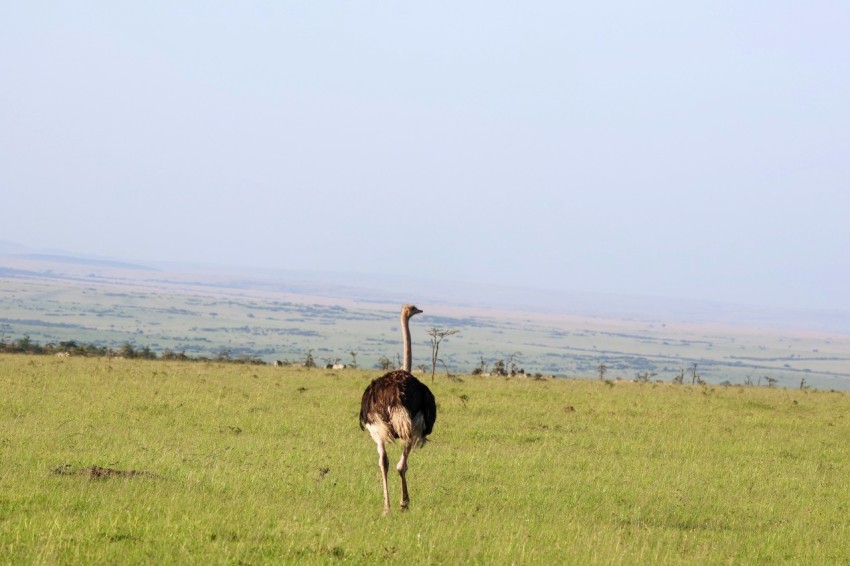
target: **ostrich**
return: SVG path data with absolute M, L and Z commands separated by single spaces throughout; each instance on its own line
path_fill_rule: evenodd
M 412 361 L 409 318 L 424 311 L 412 305 L 404 305 L 401 310 L 401 324 L 403 337 L 404 361 L 402 369 L 393 371 L 373 380 L 364 392 L 361 403 L 360 428 L 367 429 L 377 446 L 379 467 L 381 471 L 384 503 L 384 515 L 390 511 L 387 478 L 389 463 L 386 451 L 386 444 L 400 438 L 402 449 L 401 459 L 396 467 L 401 479 L 401 509 L 405 510 L 410 506 L 406 478 L 408 456 L 413 448 L 423 446 L 432 430 L 436 417 L 435 399 L 429 388 L 410 373 Z

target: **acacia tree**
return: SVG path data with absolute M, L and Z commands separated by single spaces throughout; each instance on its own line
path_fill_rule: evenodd
M 483 357 L 481 355 L 479 365 L 473 369 L 472 374 L 475 375 L 482 375 L 486 373 L 488 366 Z
M 315 368 L 316 366 L 315 360 L 312 353 L 314 349 L 308 349 L 304 362 L 304 367 L 311 368 Z
M 502 359 L 498 359 L 493 365 L 492 374 L 497 376 L 501 376 L 503 377 L 508 375 L 508 372 L 506 368 L 505 361 Z
M 696 384 L 700 380 L 700 376 L 697 370 L 697 363 L 693 363 L 690 368 L 690 369 L 692 376 L 692 384 Z
M 392 367 L 392 362 L 389 358 L 385 356 L 381 356 L 379 360 L 379 368 L 385 371 L 389 371 Z
M 524 374 L 524 370 L 519 367 L 519 357 L 523 354 L 520 352 L 515 352 L 510 354 L 505 365 L 508 371 L 510 376 L 515 376 L 518 374 Z
M 598 366 L 597 370 L 599 375 L 599 379 L 604 381 L 608 368 L 604 363 L 603 363 Z
M 432 327 L 428 332 L 429 337 L 430 335 L 432 353 L 431 360 L 431 377 L 433 382 L 434 380 L 437 362 L 439 361 L 445 365 L 445 363 L 437 357 L 441 341 L 448 336 L 457 334 L 461 331 L 457 329 L 439 329 L 436 327 Z

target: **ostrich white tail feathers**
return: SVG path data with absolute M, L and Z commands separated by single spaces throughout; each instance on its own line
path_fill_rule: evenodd
M 428 441 L 423 432 L 426 427 L 424 415 L 419 411 L 412 419 L 405 407 L 391 407 L 389 411 L 389 423 L 376 416 L 370 418 L 370 423 L 363 425 L 376 443 L 380 442 L 385 444 L 395 443 L 396 437 L 410 443 L 414 448 L 422 447 Z

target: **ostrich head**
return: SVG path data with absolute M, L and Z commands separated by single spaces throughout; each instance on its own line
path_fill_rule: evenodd
M 415 306 L 416 305 L 407 304 L 402 307 L 402 315 L 406 320 L 415 315 L 424 312 Z

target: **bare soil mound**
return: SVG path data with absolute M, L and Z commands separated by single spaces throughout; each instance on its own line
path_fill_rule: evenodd
M 57 468 L 52 471 L 53 475 L 74 476 L 86 476 L 92 479 L 105 479 L 115 477 L 120 477 L 127 478 L 144 476 L 145 477 L 159 477 L 149 472 L 134 470 L 122 470 L 102 467 L 97 465 L 76 469 L 67 464 Z

